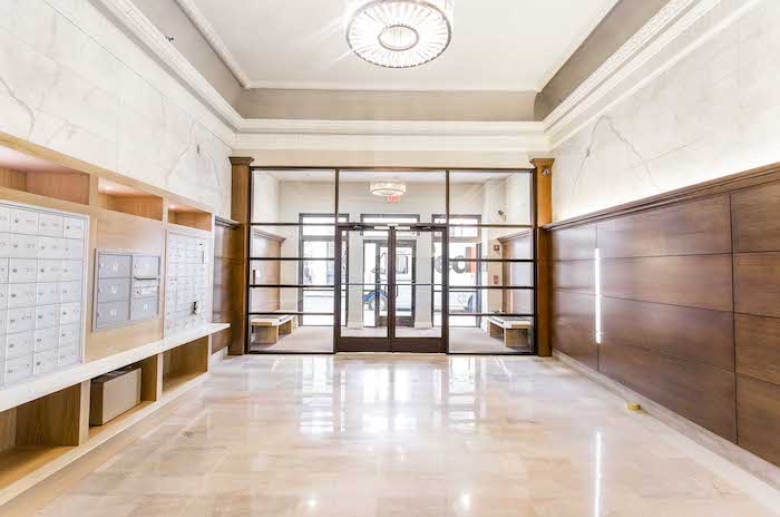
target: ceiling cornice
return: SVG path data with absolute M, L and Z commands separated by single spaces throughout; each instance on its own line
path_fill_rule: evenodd
M 193 0 L 175 0 L 178 5 L 191 21 L 233 74 L 242 86 L 246 88 L 250 85 L 251 81 L 246 72 L 202 12 L 198 8 Z
M 554 149 L 595 119 L 660 75 L 711 38 L 725 29 L 751 9 L 765 0 L 671 0 L 646 24 L 554 110 L 544 121 L 545 129 Z
M 693 4 L 702 2 L 700 0 L 671 0 L 636 33 L 618 49 L 618 51 L 609 58 L 550 113 L 544 121 L 549 129 L 568 115 L 578 106 L 582 105 L 584 101 L 598 94 L 598 89 L 605 90 L 609 85 L 606 80 L 612 78 L 651 41 L 655 39 L 676 19 Z
M 367 121 L 345 120 L 304 120 L 282 119 L 246 119 L 241 127 L 241 134 L 299 134 L 348 135 L 385 135 L 430 136 L 434 135 L 451 136 L 491 136 L 536 135 L 544 134 L 544 125 L 540 122 L 484 122 L 462 121 L 455 122 L 445 121 Z
M 534 84 L 525 85 L 500 83 L 473 83 L 465 85 L 461 82 L 457 83 L 432 83 L 423 82 L 421 83 L 392 86 L 391 91 L 466 91 L 495 92 L 537 92 L 541 90 Z M 279 89 L 302 90 L 351 90 L 374 91 L 387 91 L 389 87 L 363 82 L 326 82 L 304 81 L 250 81 L 247 88 L 252 89 Z
M 180 81 L 200 98 L 213 112 L 234 129 L 239 126 L 243 118 L 175 47 L 146 15 L 136 6 L 132 0 L 91 0 L 103 7 L 127 30 L 136 38 L 144 44 L 158 61 L 173 71 Z
M 246 122 L 236 139 L 236 149 L 289 149 L 377 151 L 492 151 L 524 153 L 546 153 L 551 149 L 542 122 L 429 122 L 407 121 L 316 121 L 270 120 L 253 119 Z

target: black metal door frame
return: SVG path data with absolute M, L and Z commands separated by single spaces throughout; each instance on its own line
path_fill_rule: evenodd
M 410 167 L 338 167 L 324 168 L 320 166 L 259 166 L 249 168 L 249 201 L 244 215 L 247 222 L 244 234 L 245 254 L 244 275 L 246 286 L 243 294 L 245 310 L 245 334 L 244 339 L 245 353 L 267 354 L 280 353 L 288 354 L 297 352 L 279 352 L 253 351 L 250 346 L 251 336 L 251 316 L 282 315 L 304 316 L 303 311 L 289 311 L 255 312 L 251 307 L 251 290 L 257 288 L 267 288 L 308 287 L 299 285 L 255 285 L 251 280 L 252 261 L 300 261 L 305 259 L 301 257 L 252 257 L 251 237 L 255 227 L 301 227 L 301 223 L 274 221 L 262 222 L 253 220 L 255 197 L 254 172 L 266 170 L 281 171 L 301 171 L 315 169 L 326 169 L 335 173 L 334 187 L 336 224 L 349 229 L 351 224 L 338 223 L 341 172 L 347 171 L 364 172 L 444 172 L 446 176 L 445 188 L 446 207 L 445 214 L 450 215 L 450 177 L 452 168 Z M 538 289 L 537 250 L 538 233 L 536 207 L 536 196 L 537 184 L 535 171 L 531 168 L 502 167 L 489 169 L 482 167 L 456 167 L 459 172 L 492 173 L 498 171 L 529 175 L 531 179 L 530 199 L 532 219 L 530 225 L 514 224 L 477 224 L 481 228 L 527 228 L 532 234 L 532 259 L 488 259 L 476 258 L 467 261 L 478 263 L 498 262 L 513 263 L 531 263 L 533 268 L 533 286 L 524 289 L 534 290 L 532 314 L 504 314 L 508 316 L 532 317 L 535 326 L 538 322 L 538 302 L 536 290 Z M 340 229 L 336 232 L 337 250 L 334 269 L 338 280 L 334 286 L 334 313 L 306 313 L 312 316 L 333 316 L 334 353 L 348 350 L 339 350 L 341 319 L 343 302 L 341 290 L 343 285 L 342 235 Z M 442 325 L 441 336 L 442 349 L 431 351 L 449 353 L 449 261 L 449 232 L 445 229 L 443 233 L 443 256 L 442 293 Z M 537 354 L 537 342 L 534 337 L 531 354 Z M 491 313 L 474 313 L 478 317 L 494 315 Z M 495 355 L 491 353 L 476 353 L 471 355 Z M 520 287 L 503 287 L 500 289 L 520 289 Z M 314 224 L 310 226 L 330 226 L 323 224 Z M 480 289 L 500 288 L 484 286 Z M 303 354 L 318 353 L 304 351 Z
M 345 245 L 344 237 L 349 238 L 349 233 L 359 231 L 388 231 L 387 245 L 388 249 L 387 266 L 387 335 L 383 337 L 368 337 L 342 336 L 341 318 L 334 318 L 335 352 L 396 352 L 419 353 L 443 353 L 448 351 L 445 312 L 442 316 L 441 337 L 398 337 L 397 332 L 397 294 L 399 285 L 397 278 L 397 250 L 399 245 L 413 244 L 416 251 L 416 243 L 398 240 L 398 226 L 386 226 L 370 224 L 341 224 L 337 227 L 335 254 L 339 263 L 335 267 L 340 271 L 344 266 L 340 263 L 341 251 Z M 448 255 L 448 233 L 445 225 L 416 224 L 418 225 L 402 225 L 402 231 L 421 232 L 430 233 L 433 239 L 438 231 L 442 237 L 442 262 L 444 271 L 449 266 Z M 440 294 L 443 311 L 447 311 L 448 287 L 444 280 Z M 341 293 L 343 287 L 349 288 L 352 284 L 337 275 L 336 293 Z M 412 288 L 412 311 L 416 310 L 414 299 L 417 286 L 416 275 L 413 274 Z M 341 296 L 337 296 L 338 305 L 336 314 L 341 314 Z M 376 283 L 377 277 L 375 276 L 375 288 L 378 292 L 382 288 Z M 377 242 L 375 239 L 362 242 Z M 432 282 L 429 287 L 434 291 Z M 411 267 L 416 268 L 414 262 Z

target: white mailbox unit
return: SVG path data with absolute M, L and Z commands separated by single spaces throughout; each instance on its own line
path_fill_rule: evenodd
M 0 387 L 10 386 L 65 369 L 83 361 L 87 272 L 88 216 L 2 201 L 0 205 L 0 367 Z
M 168 231 L 167 268 L 165 298 L 165 333 L 166 337 L 185 331 L 192 330 L 206 325 L 211 320 L 207 316 L 210 310 L 210 257 L 211 251 L 210 240 Z

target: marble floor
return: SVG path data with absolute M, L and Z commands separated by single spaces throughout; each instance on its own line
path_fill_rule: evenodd
M 43 517 L 261 517 L 265 516 L 410 517 L 462 516 L 561 517 L 758 517 L 775 515 L 770 508 L 780 508 L 777 493 L 729 464 L 712 460 L 711 454 L 645 414 L 628 412 L 621 400 L 556 361 L 533 358 L 384 355 L 249 356 L 218 363 L 205 385 L 170 417 L 67 490 L 38 514 Z

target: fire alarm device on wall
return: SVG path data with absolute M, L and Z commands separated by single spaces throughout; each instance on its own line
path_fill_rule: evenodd
M 494 252 L 500 252 L 501 248 L 502 247 L 498 244 L 494 244 L 493 248 Z
M 495 285 L 499 285 L 499 276 L 497 275 L 493 275 L 493 284 Z

